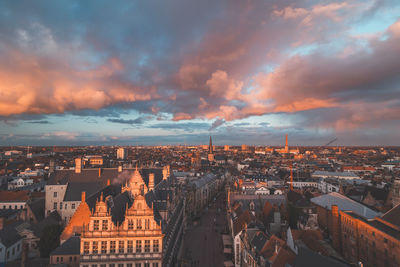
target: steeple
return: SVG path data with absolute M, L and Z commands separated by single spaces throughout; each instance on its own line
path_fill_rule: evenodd
M 213 147 L 212 142 L 211 135 L 210 137 L 209 143 L 208 156 L 208 161 L 212 162 L 213 161 L 214 161 Z

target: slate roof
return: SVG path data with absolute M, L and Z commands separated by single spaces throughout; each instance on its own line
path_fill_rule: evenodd
M 14 227 L 10 226 L 7 226 L 1 230 L 0 231 L 0 242 L 7 248 L 13 245 L 17 242 L 23 238 L 23 237 L 18 234 Z
M 382 216 L 381 218 L 386 221 L 398 227 L 400 227 L 400 204 L 398 204 L 398 205 L 394 207 L 383 215 Z
M 310 201 L 315 204 L 322 207 L 326 208 L 331 211 L 331 205 L 337 205 L 340 211 L 352 211 L 356 214 L 365 218 L 370 219 L 380 215 L 380 213 L 376 212 L 362 204 L 355 201 L 351 199 L 336 192 L 333 192 L 328 194 L 322 195 L 311 199 Z
M 62 244 L 50 253 L 50 256 L 57 255 L 79 255 L 80 253 L 80 237 L 76 236 L 72 236 Z
M 335 259 L 321 255 L 311 250 L 304 247 L 299 247 L 298 252 L 298 254 L 295 259 L 293 265 L 295 267 L 301 267 L 305 266 L 312 267 L 318 267 L 322 266 L 327 267 L 340 267 L 351 266 Z
M 27 204 L 31 210 L 38 222 L 44 219 L 45 211 L 45 199 L 38 199 L 32 202 Z

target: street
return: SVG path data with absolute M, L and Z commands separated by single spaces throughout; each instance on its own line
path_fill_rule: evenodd
M 224 193 L 220 192 L 217 197 L 215 202 L 211 201 L 208 208 L 205 209 L 196 226 L 193 224 L 188 227 L 184 240 L 185 247 L 184 254 L 185 261 L 184 266 L 205 266 L 216 267 L 223 266 L 224 259 L 222 237 L 222 233 L 226 228 L 227 224 L 226 219 L 226 211 L 224 203 L 225 199 Z

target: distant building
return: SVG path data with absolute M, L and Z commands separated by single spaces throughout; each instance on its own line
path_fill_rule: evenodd
M 341 172 L 320 171 L 315 171 L 312 175 L 313 178 L 328 178 L 347 179 L 360 179 L 360 177 L 355 174 L 354 173 L 349 171 Z
M 118 148 L 117 151 L 117 159 L 125 160 L 126 158 L 126 152 L 125 148 Z

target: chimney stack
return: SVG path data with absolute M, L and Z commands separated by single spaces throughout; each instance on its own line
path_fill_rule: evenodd
M 76 158 L 75 161 L 75 173 L 81 173 L 82 165 L 82 158 Z
M 155 177 L 154 173 L 150 173 L 149 175 L 149 179 L 148 186 L 149 191 L 152 190 L 154 190 L 154 177 Z
M 81 193 L 81 202 L 85 202 L 86 193 L 87 192 L 83 191 Z

